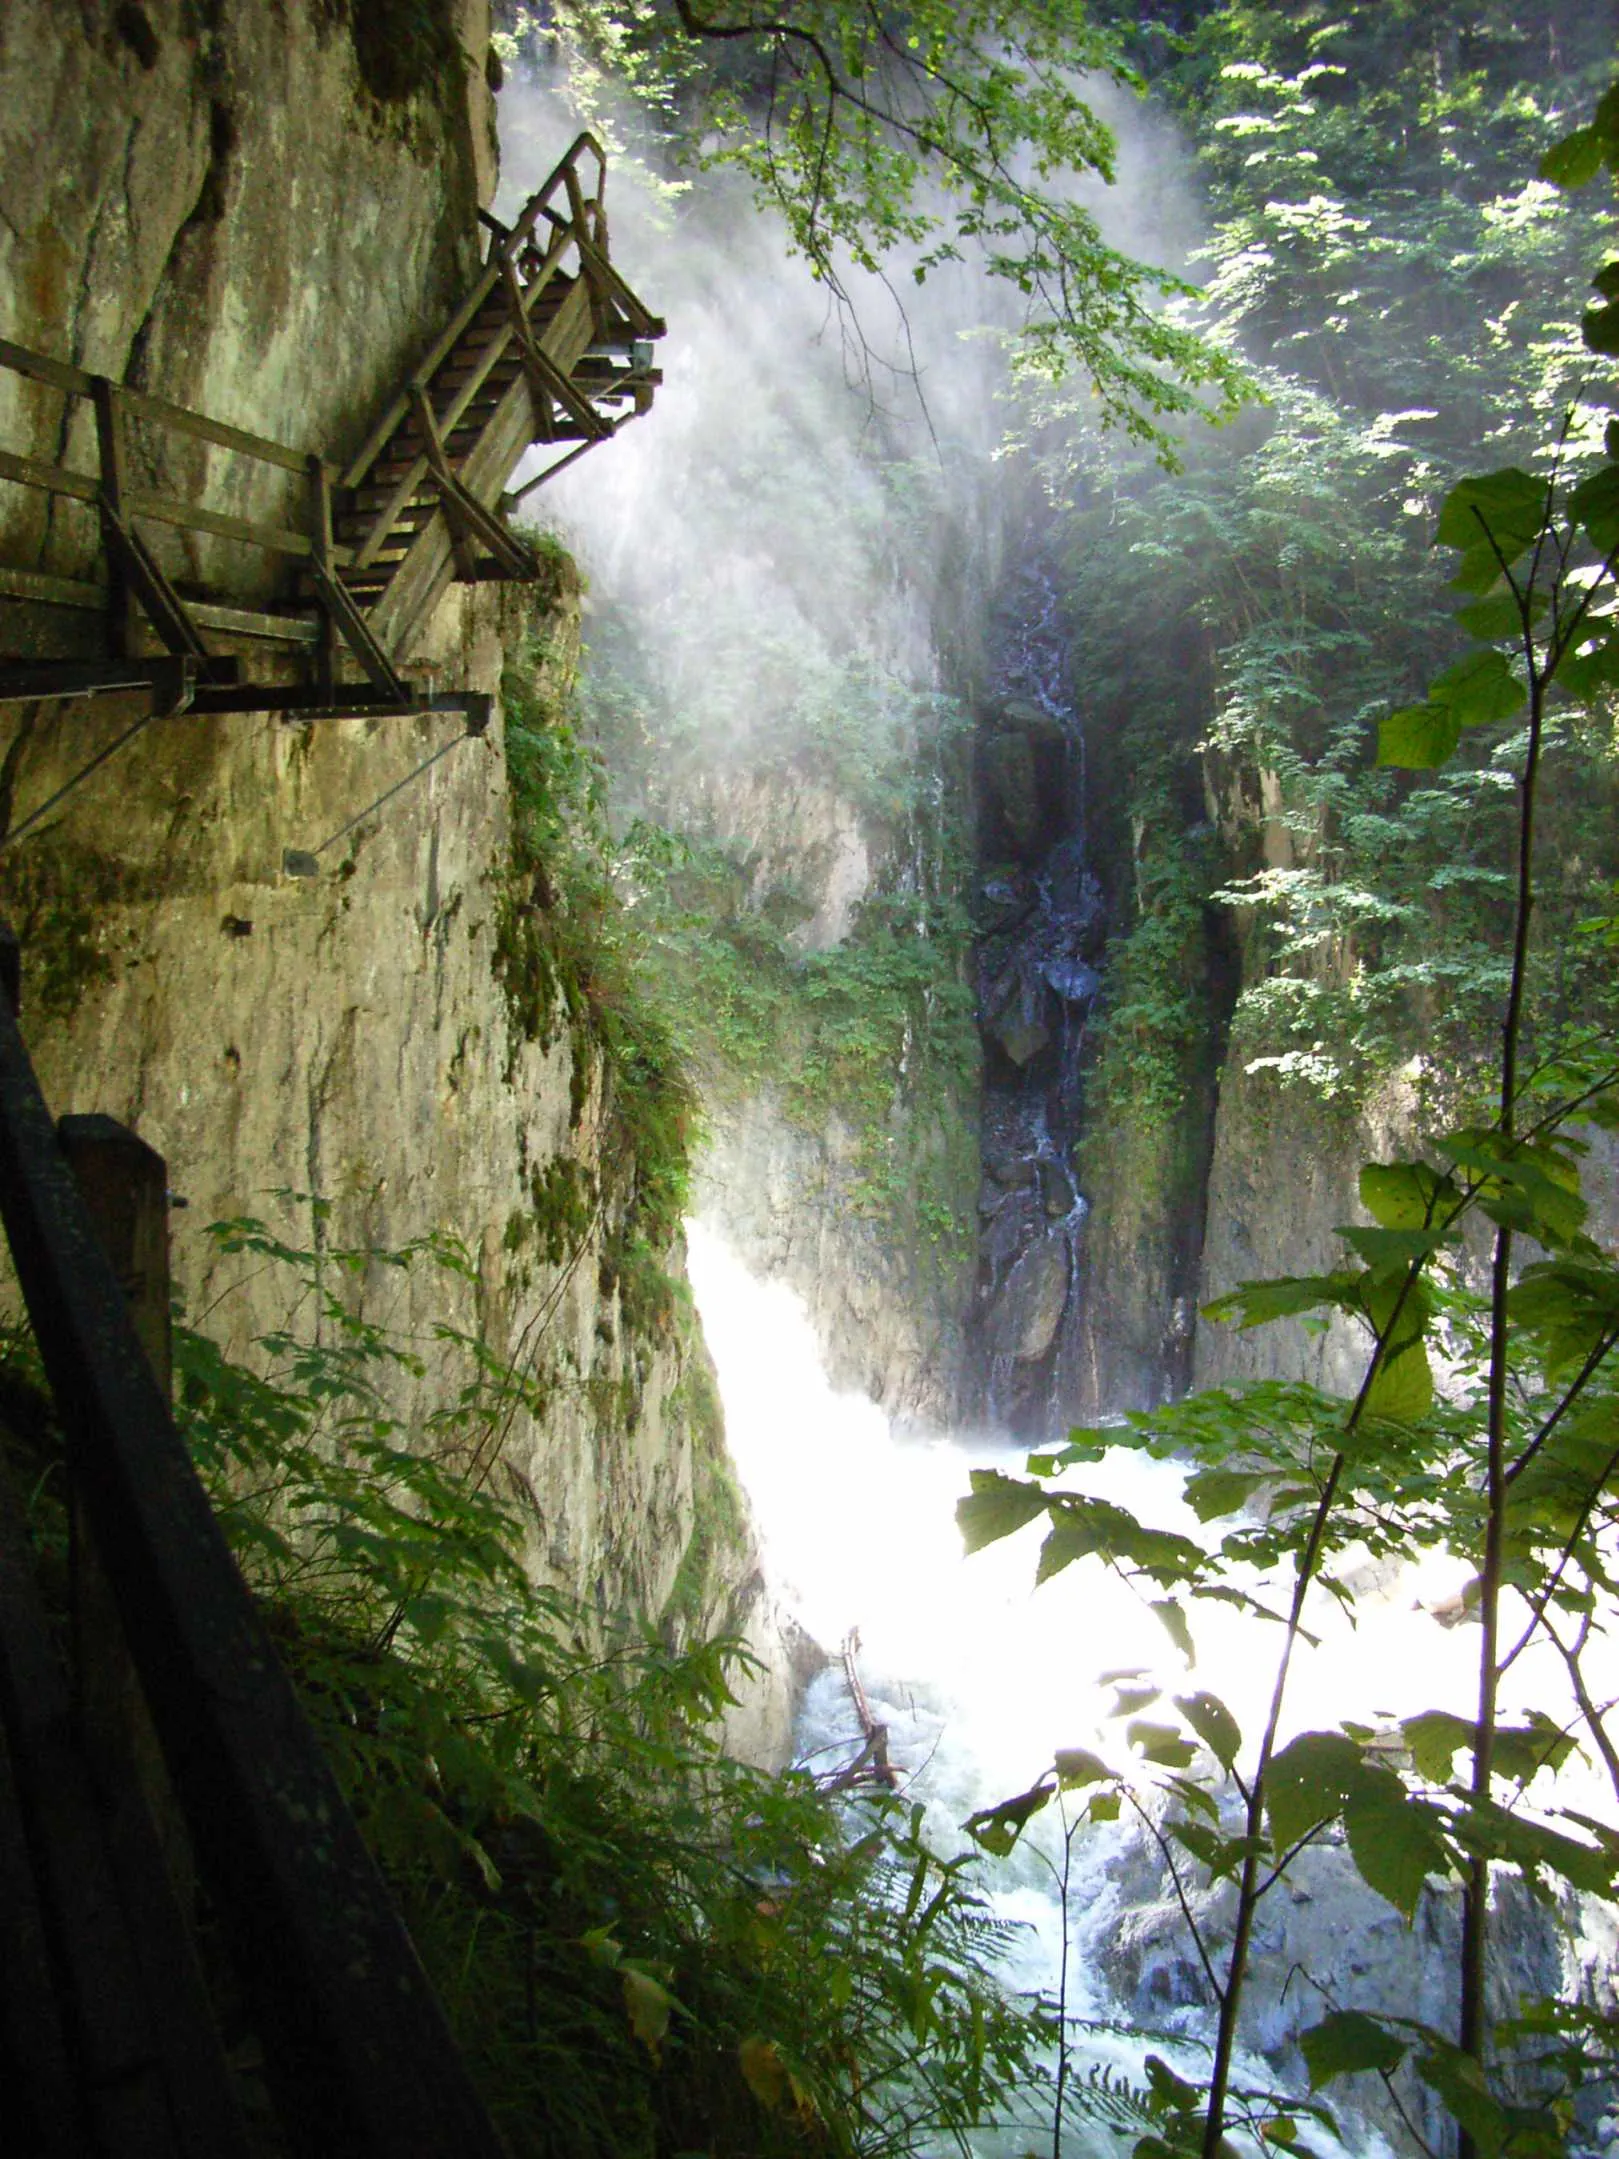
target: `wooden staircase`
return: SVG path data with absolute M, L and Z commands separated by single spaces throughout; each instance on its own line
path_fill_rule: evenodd
M 582 134 L 509 230 L 490 218 L 493 240 L 484 271 L 450 326 L 414 373 L 344 475 L 334 532 L 351 557 L 338 575 L 384 650 L 400 652 L 452 580 L 533 577 L 539 565 L 500 515 L 507 483 L 530 446 L 569 445 L 534 477 L 533 486 L 616 432 L 624 404 L 630 417 L 648 410 L 660 375 L 651 365 L 651 345 L 666 329 L 625 285 L 610 263 L 602 196 L 606 165 L 599 144 Z M 587 195 L 582 177 L 586 159 L 594 160 L 594 189 Z
M 651 358 L 664 329 L 612 267 L 604 206 L 605 156 L 594 135 L 580 134 L 510 228 L 482 212 L 490 243 L 479 277 L 345 468 L 0 340 L 0 366 L 95 407 L 102 471 L 88 474 L 0 448 L 0 480 L 68 496 L 98 508 L 107 570 L 100 581 L 74 580 L 0 561 L 0 702 L 145 687 L 170 710 L 287 710 L 307 715 L 419 711 L 429 702 L 400 673 L 413 642 L 452 580 L 538 578 L 542 565 L 507 520 L 517 501 L 650 406 L 661 377 Z M 125 436 L 130 426 L 177 432 L 304 478 L 291 507 L 275 524 L 132 485 Z M 178 592 L 138 529 L 148 521 L 236 541 L 291 559 L 294 587 L 269 610 L 229 594 Z M 4 601 L 27 607 L 97 609 L 106 619 L 106 656 L 79 661 L 29 659 L 30 640 L 7 641 Z M 220 632 L 237 643 L 287 645 L 299 659 L 302 683 L 245 681 L 240 655 L 218 649 Z M 505 490 L 532 447 L 543 460 L 514 496 Z

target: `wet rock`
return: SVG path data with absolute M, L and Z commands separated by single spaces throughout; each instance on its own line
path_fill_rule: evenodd
M 1036 1166 L 1042 1204 L 1048 1219 L 1064 1220 L 1074 1209 L 1077 1197 L 1072 1179 L 1060 1163 L 1049 1159 L 1042 1159 Z
M 1100 977 L 1094 969 L 1075 958 L 1060 956 L 1046 960 L 1041 968 L 1042 978 L 1066 1003 L 1073 1005 L 1089 1004 L 1100 988 Z
M 1031 740 L 1019 732 L 999 735 L 984 747 L 982 764 L 984 780 L 1015 847 L 1025 854 L 1038 845 L 1042 819 L 1036 760 Z
M 1054 1341 L 1068 1298 L 1070 1264 L 1067 1244 L 1060 1238 L 1048 1234 L 1022 1254 L 1012 1267 L 993 1309 L 990 1332 L 993 1351 L 1021 1362 L 1035 1362 L 1045 1356 Z
M 999 719 L 1003 730 L 1017 733 L 1032 741 L 1059 744 L 1067 739 L 1067 729 L 1062 719 L 1032 699 L 1021 696 L 1012 696 L 1003 700 L 999 708 Z
M 1024 1067 L 1049 1045 L 1051 1038 L 1050 1029 L 1040 1019 L 1027 1016 L 1019 1006 L 1013 1006 L 992 1024 L 989 1032 L 1015 1066 Z

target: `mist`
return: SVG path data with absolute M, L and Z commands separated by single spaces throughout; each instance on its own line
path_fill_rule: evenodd
M 675 192 L 658 185 L 635 154 L 634 115 L 618 116 L 631 153 L 612 160 L 606 196 L 616 264 L 670 330 L 657 355 L 666 376 L 651 413 L 529 498 L 527 512 L 572 547 L 588 579 L 587 638 L 675 711 L 703 766 L 741 772 L 794 755 L 851 669 L 902 694 L 968 686 L 982 673 L 981 629 L 1035 490 L 1028 460 L 1005 449 L 1015 401 L 1007 363 L 1021 296 L 971 260 L 940 267 L 918 286 L 901 260 L 883 278 L 849 269 L 844 307 L 789 252 L 784 228 L 731 173 L 702 176 Z M 1094 94 L 1119 140 L 1119 183 L 1075 182 L 1111 246 L 1178 269 L 1198 236 L 1187 157 L 1171 127 L 1104 80 Z M 502 215 L 516 210 L 578 126 L 555 86 L 518 74 L 501 94 Z

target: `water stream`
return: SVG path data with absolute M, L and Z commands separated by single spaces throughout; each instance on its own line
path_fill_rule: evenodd
M 924 1802 L 937 1846 L 956 1851 L 969 1813 L 1031 1786 L 1061 1747 L 1086 1746 L 1121 1768 L 1130 1760 L 1105 1674 L 1137 1670 L 1169 1692 L 1214 1688 L 1250 1736 L 1263 1724 L 1273 1645 L 1246 1616 L 1221 1605 L 1198 1608 L 1193 1678 L 1145 1599 L 1100 1566 L 1077 1565 L 1035 1591 L 1040 1524 L 966 1559 L 953 1515 L 974 1463 L 1019 1468 L 1022 1451 L 1002 1437 L 897 1437 L 874 1404 L 830 1389 L 804 1308 L 786 1286 L 756 1281 L 713 1232 L 690 1224 L 690 1272 L 723 1394 L 730 1445 L 757 1516 L 768 1572 L 783 1602 L 829 1652 L 858 1629 L 860 1672 L 910 1796 Z M 1082 1831 L 1068 1917 L 1074 1964 L 1069 2013 L 1113 2028 L 1084 2038 L 1082 2058 L 1112 2064 L 1138 2080 L 1146 2044 L 1124 2028 L 1144 2024 L 1187 2043 L 1180 2065 L 1193 2074 L 1211 2019 L 1178 1924 L 1142 1929 L 1142 1904 L 1164 1894 L 1138 1835 L 1124 1824 Z M 1437 1552 L 1413 1567 L 1359 1581 L 1354 1626 L 1323 1596 L 1309 1616 L 1320 1646 L 1302 1651 L 1283 1735 L 1356 1717 L 1372 1725 L 1468 1699 L 1477 1651 L 1476 1629 L 1440 1623 L 1467 1575 L 1460 1564 Z M 1392 1986 L 1399 2011 L 1441 1986 L 1451 1952 L 1445 1911 L 1410 1929 L 1351 1878 L 1343 1854 L 1329 1851 L 1273 1927 L 1262 1978 L 1277 1985 L 1297 1962 L 1359 2007 Z M 995 1908 L 1019 1927 L 1011 1984 L 1054 1989 L 1063 1924 L 1049 1863 L 1055 1840 L 1034 1835 L 988 1873 Z M 1086 1477 L 1087 1486 L 1164 1527 L 1203 1535 L 1181 1496 L 1178 1470 L 1120 1447 Z M 857 1753 L 861 1735 L 837 1662 L 810 1685 L 798 1728 L 799 1759 L 831 1770 Z M 1302 1980 L 1260 2021 L 1259 2044 L 1281 2059 L 1294 2033 L 1324 2011 Z M 1112 2159 L 1129 2144 L 1080 2119 L 1063 2145 L 1068 2159 Z M 1517 1707 L 1558 1698 L 1550 1669 L 1527 1656 L 1516 1674 Z M 1390 2152 L 1373 2127 L 1357 2127 L 1351 2148 L 1364 2159 Z M 1549 1936 L 1531 1924 L 1522 1955 L 1545 1958 Z M 984 2154 L 1027 2150 L 1027 2133 Z

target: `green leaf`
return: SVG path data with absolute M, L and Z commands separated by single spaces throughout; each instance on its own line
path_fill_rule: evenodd
M 1609 464 L 1599 469 L 1576 487 L 1569 499 L 1569 514 L 1587 533 L 1598 550 L 1605 555 L 1619 545 L 1619 466 Z
M 1183 1657 L 1188 1669 L 1194 1668 L 1196 1663 L 1195 1649 L 1185 1615 L 1180 1605 L 1173 1600 L 1154 1600 L 1151 1608 Z
M 1457 1841 L 1476 1854 L 1506 1861 L 1531 1875 L 1543 1870 L 1556 1874 L 1576 1888 L 1601 1897 L 1611 1893 L 1616 1871 L 1616 1854 L 1583 1843 L 1497 1803 L 1475 1799 L 1453 1817 L 1452 1828 Z
M 1328 1275 L 1277 1278 L 1243 1283 L 1203 1307 L 1203 1316 L 1220 1322 L 1233 1321 L 1246 1328 L 1330 1305 L 1351 1310 L 1358 1309 L 1358 1277 L 1340 1272 Z
M 1357 2011 L 1334 2011 L 1317 2025 L 1300 2033 L 1298 2042 L 1305 2059 L 1312 2092 L 1337 2076 L 1369 2071 L 1390 2073 L 1399 2067 L 1409 2050 L 1409 2042 L 1401 2039 L 1374 2018 Z
M 789 2074 L 774 2043 L 758 2035 L 750 2035 L 739 2042 L 738 2057 L 743 2076 L 755 2098 L 768 2112 L 777 2110 L 789 2094 Z
M 1435 769 L 1445 764 L 1459 746 L 1461 723 L 1448 707 L 1430 703 L 1397 709 L 1379 724 L 1377 764 L 1402 769 Z
M 1422 1161 L 1364 1165 L 1359 1176 L 1359 1200 L 1376 1223 L 1387 1229 L 1425 1229 L 1443 1221 L 1460 1198 L 1453 1180 Z
M 1588 700 L 1619 685 L 1619 639 L 1610 634 L 1591 643 L 1589 649 L 1567 652 L 1557 664 L 1554 678 L 1569 696 L 1578 700 Z M 1593 633 L 1602 628 L 1602 624 L 1592 624 Z
M 1518 468 L 1507 468 L 1488 475 L 1466 477 L 1451 490 L 1442 505 L 1436 531 L 1436 543 L 1470 553 L 1484 546 L 1494 559 L 1496 552 L 1510 564 L 1531 545 L 1541 530 L 1547 502 L 1546 482 Z
M 1457 610 L 1456 620 L 1471 636 L 1486 641 L 1521 638 L 1523 629 L 1523 613 L 1518 598 L 1510 592 L 1502 592 L 1470 603 Z M 1532 602 L 1531 615 L 1536 618 L 1543 612 L 1546 604 L 1545 595 L 1536 593 Z
M 1166 1586 L 1196 1578 L 1205 1564 L 1205 1554 L 1189 1538 L 1143 1525 L 1128 1511 L 1102 1499 L 1068 1493 L 1042 1496 L 1053 1525 L 1041 1551 L 1036 1578 L 1041 1584 L 1078 1559 L 1093 1555 L 1131 1571 L 1144 1574 Z
M 1355 1742 L 1340 1732 L 1309 1732 L 1300 1735 L 1272 1758 L 1266 1778 L 1265 1799 L 1275 1851 L 1282 1853 L 1319 1824 L 1338 1815 L 1348 1796 L 1359 1787 L 1366 1773 L 1361 1751 Z
M 1054 1767 L 1061 1789 L 1081 1788 L 1092 1783 L 1113 1780 L 1115 1773 L 1094 1753 L 1082 1748 L 1057 1750 Z
M 1430 2034 L 1427 2051 L 1417 2060 L 1418 2075 L 1436 2092 L 1457 2123 L 1468 2133 L 1482 2159 L 1492 2159 L 1504 2150 L 1509 2124 L 1504 2110 L 1489 2090 L 1484 2071 L 1479 2063 L 1448 2042 Z
M 1183 1495 L 1200 1521 L 1206 1522 L 1237 1514 L 1268 1480 L 1266 1475 L 1219 1469 L 1197 1471 L 1187 1482 Z
M 1146 1720 L 1134 1720 L 1126 1726 L 1126 1741 L 1140 1750 L 1146 1760 L 1173 1769 L 1184 1769 L 1190 1766 L 1195 1757 L 1195 1748 L 1176 1727 L 1154 1723 Z
M 1449 1856 L 1436 1811 L 1427 1803 L 1410 1797 L 1392 1771 L 1369 1769 L 1344 1809 L 1344 1825 L 1351 1856 L 1363 1880 L 1411 1920 L 1429 1875 L 1449 1871 Z
M 1057 1789 L 1056 1784 L 1042 1780 L 1025 1792 L 974 1813 L 964 1825 L 968 1834 L 986 1850 L 998 1856 L 1010 1854 L 1026 1824 L 1050 1802 Z
M 1471 1748 L 1475 1734 L 1475 1725 L 1460 1717 L 1444 1711 L 1429 1711 L 1405 1720 L 1400 1726 L 1418 1773 L 1433 1784 L 1445 1784 L 1450 1780 L 1455 1754 L 1465 1748 Z
M 1199 2109 L 1203 2101 L 1203 2088 L 1181 2077 L 1157 2054 L 1148 2054 L 1144 2061 L 1152 2103 L 1156 2112 L 1190 2113 Z
M 1430 1258 L 1453 1241 L 1453 1232 L 1446 1228 L 1427 1230 L 1366 1229 L 1357 1225 L 1342 1225 L 1336 1232 L 1367 1265 L 1368 1269 L 1381 1274 L 1403 1276 L 1413 1264 Z
M 1188 1696 L 1174 1697 L 1175 1705 L 1228 1772 L 1233 1768 L 1242 1743 L 1240 1728 L 1229 1710 L 1215 1695 L 1205 1690 Z
M 1593 125 L 1574 130 L 1545 152 L 1539 162 L 1539 177 L 1565 190 L 1574 190 L 1587 185 L 1600 174 L 1603 161 L 1603 139 Z
M 1425 1346 L 1419 1340 L 1397 1348 L 1386 1345 L 1379 1353 L 1377 1365 L 1364 1399 L 1364 1414 L 1369 1418 L 1396 1424 L 1411 1424 L 1423 1418 L 1431 1407 L 1435 1396 L 1432 1372 Z
M 964 1540 L 965 1552 L 971 1554 L 1017 1531 L 1046 1510 L 1050 1496 L 1038 1486 L 1007 1477 L 999 1471 L 975 1469 L 970 1472 L 971 1493 L 957 1504 L 956 1518 Z
M 660 1981 L 641 1966 L 626 1964 L 622 1969 L 622 1985 L 627 2013 L 635 2036 L 655 2060 L 659 2057 L 662 2041 L 667 2033 L 675 1998 Z
M 1111 1717 L 1132 1716 L 1161 1698 L 1162 1689 L 1155 1686 L 1121 1687 L 1116 1689 L 1114 1701 L 1108 1713 Z
M 1446 708 L 1462 727 L 1488 724 L 1509 717 L 1525 703 L 1526 689 L 1513 672 L 1506 656 L 1498 651 L 1488 650 L 1472 654 L 1442 672 L 1429 687 L 1428 703 Z

